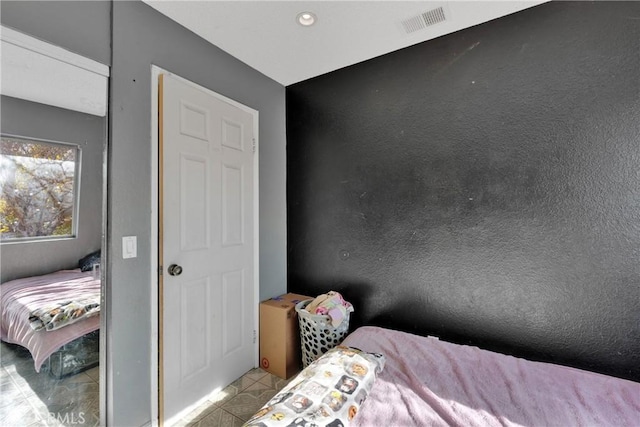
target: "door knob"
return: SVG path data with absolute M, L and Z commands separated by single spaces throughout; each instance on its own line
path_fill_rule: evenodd
M 168 267 L 168 271 L 169 275 L 173 276 L 177 276 L 181 274 L 182 272 L 182 267 L 178 265 L 174 264 L 172 264 Z

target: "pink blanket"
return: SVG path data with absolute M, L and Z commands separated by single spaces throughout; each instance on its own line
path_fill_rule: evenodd
M 5 342 L 18 344 L 30 350 L 34 361 L 35 368 L 38 373 L 42 364 L 48 357 L 62 346 L 88 333 L 98 329 L 100 325 L 100 315 L 93 316 L 58 329 L 50 331 L 43 330 L 37 331 L 33 330 L 28 320 L 31 312 L 56 302 L 75 299 L 79 296 L 100 293 L 100 280 L 92 278 L 92 272 L 83 272 L 77 270 L 64 270 L 45 275 L 14 280 L 0 285 L 0 339 Z
M 467 346 L 444 342 L 432 337 L 421 337 L 401 332 L 374 327 L 361 327 L 346 338 L 343 344 L 369 352 L 377 352 L 386 355 L 386 365 L 354 421 L 355 426 L 462 426 L 466 427 L 507 426 L 640 426 L 640 384 L 634 382 L 553 364 L 535 362 Z

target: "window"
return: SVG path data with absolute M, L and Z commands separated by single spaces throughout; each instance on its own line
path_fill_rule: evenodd
M 0 242 L 49 239 L 68 237 L 75 237 L 76 233 L 79 176 L 81 152 L 79 147 L 74 145 L 2 135 L 0 145 Z

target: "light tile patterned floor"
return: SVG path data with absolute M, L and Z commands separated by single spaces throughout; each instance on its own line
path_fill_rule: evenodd
M 279 391 L 289 382 L 264 371 L 259 368 L 255 368 L 247 373 L 224 389 L 216 396 L 195 410 L 179 422 L 175 426 L 204 427 L 224 427 L 241 426 Z
M 28 351 L 18 346 L 10 345 L 0 342 L 0 427 L 67 426 L 97 426 L 99 422 L 99 367 L 58 380 L 52 377 L 46 372 L 36 373 L 33 365 L 33 361 Z M 280 390 L 289 382 L 255 367 L 221 391 L 218 395 L 206 402 L 174 425 L 181 427 L 226 427 L 241 426 Z
M 33 361 L 29 352 L 25 349 L 19 346 L 0 343 L 0 425 L 4 427 L 61 426 L 69 425 L 94 426 L 99 425 L 99 369 L 96 367 L 84 372 L 61 379 L 55 379 L 46 372 L 37 373 L 34 368 Z

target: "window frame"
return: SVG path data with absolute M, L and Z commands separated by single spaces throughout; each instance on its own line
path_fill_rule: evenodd
M 76 143 L 46 139 L 6 133 L 0 133 L 0 139 L 8 138 L 25 142 L 67 148 L 75 150 L 75 161 L 73 185 L 73 205 L 71 221 L 71 233 L 64 235 L 57 235 L 29 237 L 17 237 L 6 239 L 0 239 L 0 246 L 17 244 L 69 240 L 78 239 L 80 204 L 81 173 L 82 169 L 82 147 Z M 3 156 L 4 153 L 0 152 Z

